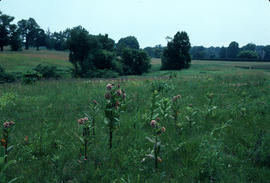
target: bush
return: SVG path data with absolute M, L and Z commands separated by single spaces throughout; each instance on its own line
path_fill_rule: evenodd
M 237 56 L 238 58 L 245 59 L 258 59 L 258 54 L 254 51 L 241 51 Z
M 26 72 L 24 75 L 23 73 L 23 77 L 22 79 L 24 80 L 22 80 L 24 84 L 32 84 L 41 79 L 42 75 L 42 74 L 36 71 L 30 71 Z
M 123 65 L 123 73 L 126 75 L 140 75 L 148 71 L 151 67 L 150 60 L 146 52 L 141 50 L 131 49 L 127 48 L 125 49 L 124 49 L 122 53 L 122 57 L 121 61 Z
M 14 82 L 15 80 L 15 76 L 11 74 L 6 73 L 3 67 L 1 65 L 0 68 L 0 84 L 3 83 L 10 82 Z
M 60 76 L 57 72 L 57 68 L 56 66 L 44 65 L 39 64 L 39 65 L 36 66 L 33 70 L 41 74 L 42 76 L 42 78 L 48 79 L 52 78 L 56 78 L 56 79 L 60 77 Z

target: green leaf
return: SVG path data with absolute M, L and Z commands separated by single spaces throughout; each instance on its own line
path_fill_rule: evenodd
M 15 178 L 11 180 L 7 183 L 12 183 L 19 179 L 20 178 Z
M 14 145 L 11 145 L 13 146 L 9 146 L 7 149 L 7 152 L 9 152 L 13 149 Z
M 152 143 L 155 143 L 155 141 L 149 137 L 144 137 Z

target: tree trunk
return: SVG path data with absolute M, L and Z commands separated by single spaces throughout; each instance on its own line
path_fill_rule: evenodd
M 3 51 L 3 46 L 0 46 L 1 51 Z

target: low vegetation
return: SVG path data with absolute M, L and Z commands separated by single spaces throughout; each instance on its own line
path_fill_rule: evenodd
M 0 85 L 0 122 L 16 122 L 8 131 L 8 143 L 6 147 L 7 135 L 7 127 L 4 123 L 1 152 L 2 160 L 10 163 L 7 168 L 2 169 L 1 181 L 17 180 L 19 182 L 158 182 L 266 182 L 270 179 L 269 142 L 269 105 L 266 101 L 270 99 L 268 94 L 270 82 L 268 72 L 255 70 L 245 70 L 234 66 L 247 66 L 251 63 L 193 61 L 189 70 L 181 71 L 155 71 L 155 65 L 160 68 L 160 60 L 155 60 L 152 69 L 145 77 L 133 77 L 111 80 L 79 80 L 69 79 L 37 82 L 33 85 L 24 85 L 20 83 Z

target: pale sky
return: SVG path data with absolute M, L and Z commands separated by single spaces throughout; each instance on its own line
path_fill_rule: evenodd
M 58 31 L 80 25 L 87 29 L 92 34 L 107 34 L 117 42 L 120 38 L 132 35 L 137 38 L 142 48 L 159 44 L 166 45 L 166 36 L 172 36 L 178 31 L 187 31 L 192 45 L 215 46 L 227 46 L 232 41 L 237 41 L 242 46 L 251 42 L 260 45 L 270 45 L 270 4 L 269 0 L 2 0 L 0 3 L 0 9 L 2 13 L 14 16 L 16 22 L 22 19 L 34 18 L 41 27 L 45 30 L 49 28 L 51 32 Z

